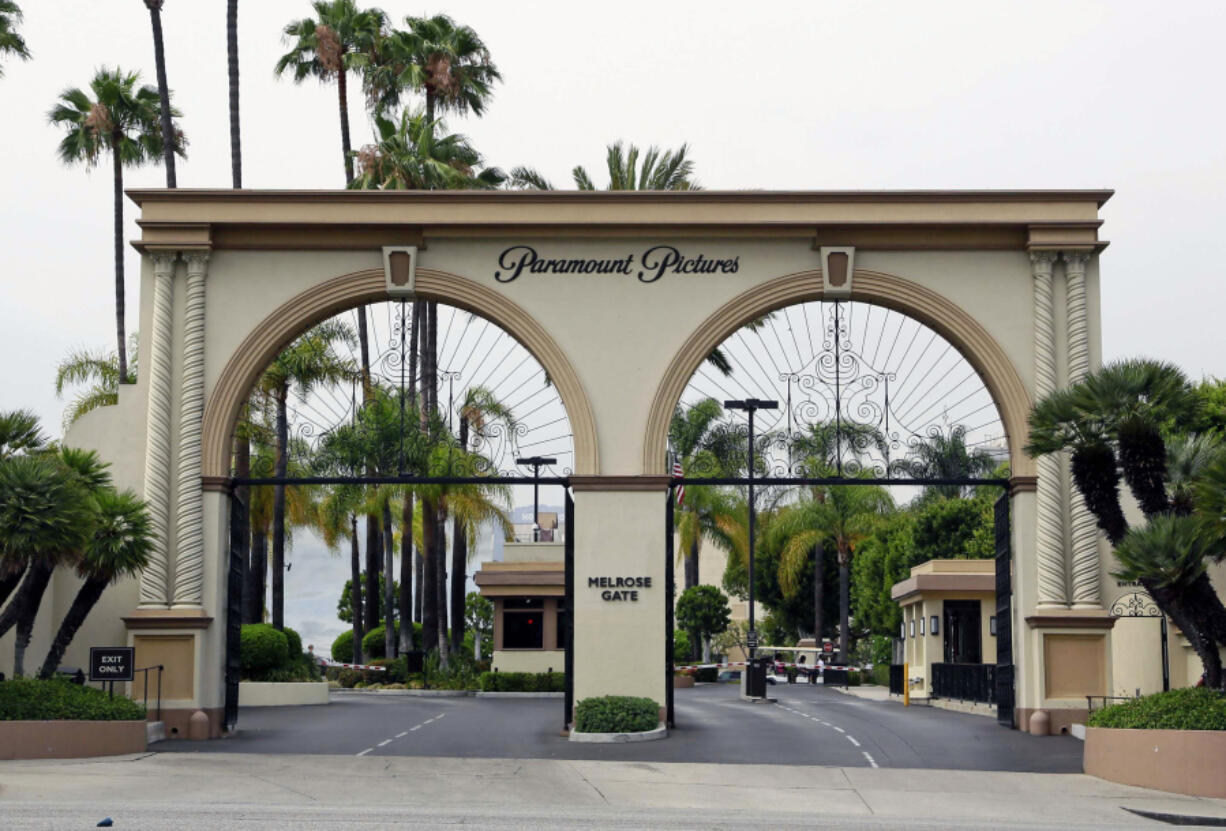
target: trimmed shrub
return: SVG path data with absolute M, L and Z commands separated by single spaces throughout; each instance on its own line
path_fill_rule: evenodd
M 713 683 L 717 682 L 719 669 L 716 667 L 699 667 L 694 671 L 694 675 L 696 682 L 709 683 Z
M 287 640 L 287 647 L 288 657 L 291 662 L 303 653 L 302 640 L 300 635 L 294 630 L 288 627 L 284 627 L 281 631 L 285 636 Z
M 862 671 L 857 669 L 848 669 L 848 686 L 861 686 L 863 681 Z
M 674 661 L 684 661 L 689 659 L 692 653 L 692 642 L 689 634 L 683 630 L 678 629 L 673 632 L 673 655 Z
M 575 708 L 575 729 L 580 732 L 597 733 L 645 732 L 655 729 L 659 722 L 659 705 L 651 699 L 643 697 L 617 696 L 605 696 L 581 700 Z
M 547 673 L 499 672 L 482 672 L 478 679 L 478 687 L 481 691 L 494 692 L 561 692 L 565 690 L 565 674 L 559 672 Z
M 367 681 L 377 681 L 387 684 L 402 684 L 406 682 L 408 677 L 407 666 L 407 659 L 403 656 L 395 659 L 379 658 L 371 660 L 370 665 L 386 667 L 386 671 L 366 671 Z
M 340 686 L 347 689 L 354 688 L 357 684 L 363 680 L 363 672 L 345 668 L 341 668 L 337 674 L 337 681 Z
M 254 672 L 284 667 L 289 656 L 287 636 L 269 624 L 245 624 L 241 629 L 240 644 L 241 665 L 244 676 Z
M 333 642 L 330 648 L 331 657 L 334 662 L 345 663 L 353 663 L 353 633 L 352 629 L 348 629 L 340 634 Z
M 386 658 L 385 639 L 385 627 L 381 625 L 365 633 L 362 639 L 362 643 L 363 655 L 366 662 L 370 663 L 373 658 Z
M 48 680 L 18 678 L 0 684 L 0 720 L 95 720 L 100 721 L 123 720 L 145 720 L 146 713 L 144 706 L 122 696 L 111 698 L 101 690 L 56 679 Z
M 1226 730 L 1226 695 L 1208 688 L 1183 688 L 1146 696 L 1104 708 L 1091 714 L 1087 723 L 1091 727 L 1130 729 L 1209 730 Z
M 890 668 L 888 663 L 875 664 L 870 672 L 871 676 L 870 683 L 881 686 L 889 686 L 889 670 Z

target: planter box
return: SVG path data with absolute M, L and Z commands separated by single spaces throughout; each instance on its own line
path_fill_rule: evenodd
M 654 730 L 640 732 L 618 733 L 585 733 L 571 730 L 569 737 L 570 742 L 591 743 L 628 743 L 658 740 L 667 738 L 668 732 L 666 725 L 661 721 Z
M 0 760 L 27 759 L 72 758 L 119 755 L 144 752 L 147 748 L 147 721 L 105 721 L 55 720 L 51 721 L 0 721 Z
M 695 684 L 695 678 L 691 676 L 673 675 L 673 689 L 679 689 L 692 688 Z
M 1202 797 L 1226 798 L 1226 731 L 1196 731 L 1090 728 L 1086 730 L 1083 766 L 1085 773 L 1119 783 Z
M 316 682 L 293 682 L 283 683 L 242 681 L 239 686 L 239 703 L 241 707 L 297 706 L 329 704 L 329 686 L 326 681 Z

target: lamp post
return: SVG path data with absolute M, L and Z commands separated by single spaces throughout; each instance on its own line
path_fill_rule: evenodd
M 746 411 L 748 420 L 748 569 L 747 579 L 749 593 L 748 602 L 748 615 L 749 631 L 748 635 L 749 669 L 752 673 L 756 668 L 755 653 L 757 645 L 757 634 L 755 628 L 754 597 L 754 564 L 756 512 L 755 508 L 754 479 L 755 462 L 754 449 L 754 415 L 757 410 L 777 410 L 778 401 L 757 399 L 725 400 L 724 405 L 726 409 Z
M 534 510 L 532 519 L 533 531 L 533 542 L 537 542 L 539 535 L 539 473 L 540 467 L 557 464 L 556 458 L 550 458 L 536 456 L 524 458 L 516 458 L 517 465 L 531 465 L 533 469 L 533 480 Z

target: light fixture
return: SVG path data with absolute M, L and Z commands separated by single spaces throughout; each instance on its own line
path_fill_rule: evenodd
M 932 615 L 930 621 L 930 634 L 934 636 L 939 635 L 939 619 L 937 615 Z
M 925 633 L 925 620 L 922 614 L 919 620 L 919 635 L 922 637 Z
M 909 631 L 910 637 L 915 638 L 915 622 L 913 618 L 909 623 Z
M 989 631 L 991 636 L 995 637 L 997 634 L 997 620 L 996 616 L 991 616 L 989 620 Z

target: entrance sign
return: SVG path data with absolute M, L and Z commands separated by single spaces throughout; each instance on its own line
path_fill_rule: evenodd
M 689 257 L 673 245 L 658 245 L 644 250 L 637 260 L 634 253 L 615 258 L 543 257 L 532 246 L 518 245 L 505 249 L 498 257 L 499 270 L 492 275 L 499 283 L 507 283 L 515 280 L 525 272 L 532 274 L 636 274 L 639 281 L 649 284 L 658 280 L 666 273 L 679 274 L 736 274 L 740 267 L 740 257 L 714 258 L 701 253 Z M 641 268 L 636 268 L 636 263 L 641 263 Z
M 651 588 L 652 580 L 651 576 L 642 576 L 638 577 L 588 577 L 588 588 L 602 588 L 600 595 L 603 601 L 639 601 L 639 589 Z
M 134 677 L 134 647 L 90 647 L 90 660 L 89 681 L 132 681 Z

